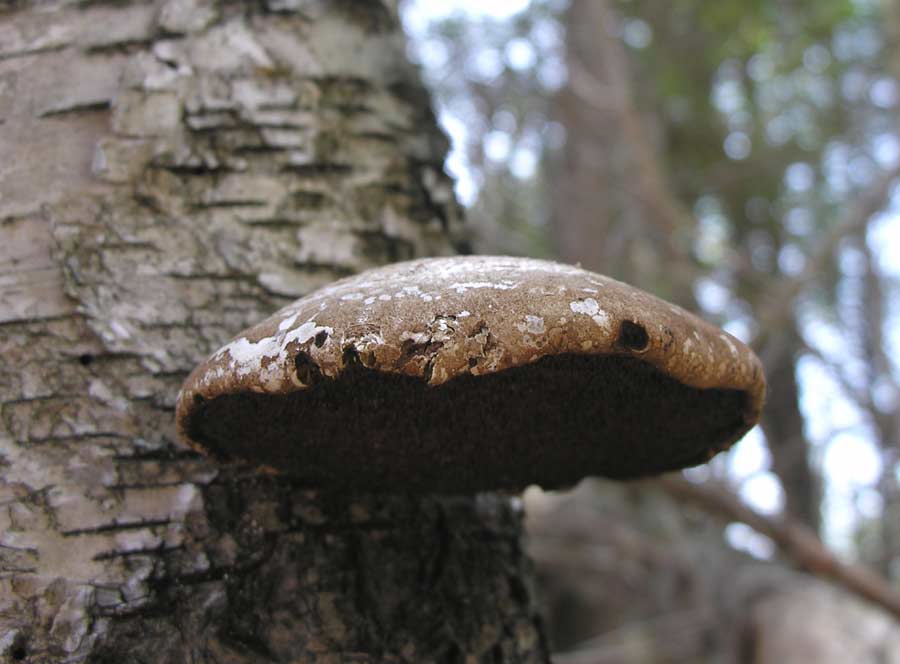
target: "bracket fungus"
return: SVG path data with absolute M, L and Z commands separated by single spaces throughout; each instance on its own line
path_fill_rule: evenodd
M 293 477 L 311 487 L 366 491 L 457 493 L 522 488 L 533 483 L 549 488 L 571 485 L 589 474 L 621 479 L 644 476 L 702 463 L 740 438 L 758 420 L 766 387 L 759 359 L 738 340 L 680 308 L 616 280 L 569 265 L 523 258 L 473 256 L 415 260 L 372 270 L 334 283 L 295 302 L 239 335 L 192 372 L 178 398 L 177 421 L 180 434 L 191 446 L 220 458 L 247 460 Z

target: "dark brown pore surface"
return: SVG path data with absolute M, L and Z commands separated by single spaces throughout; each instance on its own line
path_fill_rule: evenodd
M 437 387 L 429 387 L 420 379 L 351 366 L 337 380 L 323 379 L 313 388 L 278 397 L 252 393 L 222 397 L 198 405 L 190 422 L 190 436 L 219 457 L 246 459 L 273 467 L 309 485 L 343 490 L 452 493 L 521 488 L 534 482 L 548 488 L 570 485 L 590 474 L 624 479 L 700 464 L 746 429 L 744 391 L 689 388 L 640 360 L 623 356 L 558 355 L 492 375 L 463 375 Z

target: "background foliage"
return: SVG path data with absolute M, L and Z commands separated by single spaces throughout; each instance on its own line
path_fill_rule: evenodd
M 725 484 L 765 516 L 819 532 L 846 560 L 874 568 L 888 588 L 900 586 L 900 390 L 898 298 L 900 235 L 895 187 L 900 170 L 900 137 L 898 133 L 900 12 L 895 3 L 872 0 L 825 0 L 811 4 L 779 0 L 590 0 L 535 0 L 499 3 L 407 2 L 406 17 L 413 57 L 422 64 L 456 149 L 449 163 L 477 237 L 476 250 L 553 257 L 594 268 L 701 311 L 750 344 L 763 359 L 771 386 L 764 423 L 724 460 L 689 475 L 692 482 Z M 660 537 L 706 537 L 724 557 L 732 556 L 720 543 L 775 564 L 786 556 L 732 513 L 714 527 L 679 511 L 680 531 L 646 514 L 631 489 L 596 485 L 622 520 L 657 543 Z M 572 647 L 594 634 L 658 613 L 666 602 L 606 617 L 557 637 L 558 646 Z M 679 500 L 676 492 L 664 490 L 650 512 L 667 513 L 658 501 Z M 710 498 L 706 509 L 727 513 Z

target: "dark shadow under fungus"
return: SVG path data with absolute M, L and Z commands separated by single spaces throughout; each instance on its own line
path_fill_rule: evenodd
M 558 355 L 495 374 L 479 376 L 463 375 L 437 387 L 429 387 L 421 379 L 375 371 L 355 363 L 336 380 L 321 379 L 314 387 L 278 397 L 253 393 L 224 396 L 197 405 L 188 424 L 190 437 L 221 458 L 238 458 L 268 465 L 312 487 L 362 491 L 461 493 L 498 489 L 520 489 L 534 482 L 546 488 L 566 487 L 589 475 L 623 478 L 639 477 L 698 464 L 746 431 L 745 413 L 748 396 L 742 391 L 689 388 L 641 360 L 624 356 Z

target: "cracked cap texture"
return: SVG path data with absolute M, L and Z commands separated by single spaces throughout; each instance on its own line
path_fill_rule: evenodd
M 570 485 L 588 474 L 627 479 L 699 464 L 738 440 L 758 419 L 766 390 L 759 359 L 740 341 L 682 309 L 618 281 L 573 266 L 532 259 L 478 256 L 416 260 L 376 269 L 337 282 L 291 304 L 235 338 L 190 374 L 178 399 L 177 421 L 180 434 L 191 446 L 224 459 L 243 459 L 289 474 L 308 486 L 361 491 L 423 491 L 452 493 L 521 488 L 534 482 L 548 488 Z

